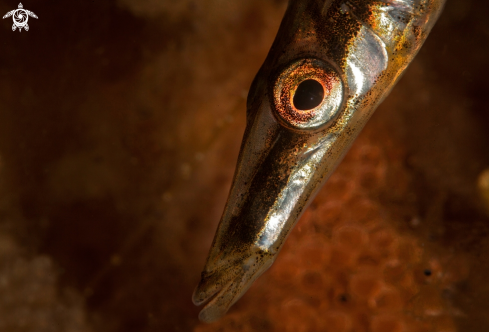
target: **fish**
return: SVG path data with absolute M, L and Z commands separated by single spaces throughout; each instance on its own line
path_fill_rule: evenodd
M 443 9 L 446 0 L 290 0 L 276 37 L 264 62 L 253 81 L 248 95 L 246 127 L 230 192 L 199 282 L 191 298 L 195 305 L 205 305 L 198 315 L 202 322 L 213 322 L 224 316 L 229 309 L 274 262 L 288 235 L 318 191 L 330 176 L 377 107 L 389 93 L 422 46 Z

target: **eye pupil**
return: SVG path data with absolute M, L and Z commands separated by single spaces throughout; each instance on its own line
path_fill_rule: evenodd
M 299 110 L 309 110 L 314 108 L 321 104 L 324 96 L 324 90 L 322 85 L 317 81 L 312 79 L 308 79 L 300 83 L 294 95 L 293 99 L 293 103 L 295 107 Z

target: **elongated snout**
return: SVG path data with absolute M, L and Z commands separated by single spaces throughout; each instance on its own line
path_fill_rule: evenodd
M 233 303 L 237 301 L 258 277 L 271 266 L 290 231 L 317 190 L 326 179 L 332 165 L 326 161 L 325 155 L 334 153 L 334 147 L 339 143 L 336 135 L 324 131 L 314 132 L 298 132 L 282 126 L 273 114 L 270 100 L 265 96 L 262 103 L 258 105 L 258 109 L 249 112 L 255 114 L 246 131 L 232 188 L 205 267 L 200 282 L 193 295 L 193 302 L 197 305 L 210 301 L 199 316 L 201 320 L 209 322 L 217 319 L 223 315 Z

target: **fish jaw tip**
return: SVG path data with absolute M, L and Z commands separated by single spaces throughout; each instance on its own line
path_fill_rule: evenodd
M 201 279 L 192 296 L 192 302 L 196 305 L 206 304 L 199 314 L 199 320 L 206 323 L 210 323 L 216 321 L 226 314 L 230 307 L 245 293 L 258 277 L 272 265 L 274 260 L 273 256 L 268 259 L 261 258 L 260 255 L 253 254 L 249 257 L 235 262 L 226 268 L 221 268 L 208 273 L 203 273 Z
M 241 275 L 236 276 L 235 278 L 230 280 L 229 275 L 225 273 L 214 273 L 207 278 L 203 276 L 199 284 L 196 288 L 193 294 L 192 301 L 195 305 L 199 306 L 205 303 L 206 304 L 199 314 L 199 320 L 206 323 L 211 323 L 218 320 L 220 318 L 225 314 L 234 302 L 236 287 L 233 287 L 236 281 L 239 281 Z M 234 291 L 231 291 L 230 288 L 234 288 Z

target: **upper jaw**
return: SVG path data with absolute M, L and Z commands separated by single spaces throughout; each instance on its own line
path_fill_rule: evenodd
M 199 314 L 199 319 L 204 322 L 211 322 L 215 321 L 224 315 L 228 310 L 249 288 L 257 278 L 271 266 L 275 258 L 275 255 L 271 255 L 258 248 L 249 248 L 242 256 L 241 258 L 229 264 L 218 264 L 213 270 L 208 272 L 204 271 L 200 281 L 193 294 L 192 300 L 195 305 L 199 305 L 208 302 Z

